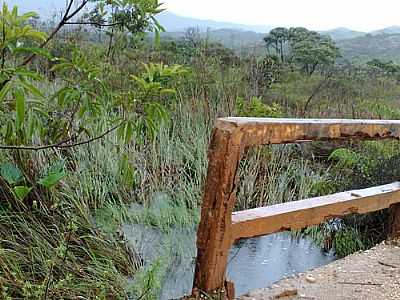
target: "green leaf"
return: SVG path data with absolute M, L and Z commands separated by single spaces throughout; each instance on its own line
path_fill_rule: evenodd
M 163 32 L 167 31 L 165 29 L 159 22 L 156 18 L 157 17 L 152 16 L 152 18 L 151 18 L 155 26 L 155 31 L 157 35 L 157 31 L 159 32 Z M 158 9 L 160 10 L 155 10 L 155 13 L 159 13 L 165 10 L 163 9 Z
M 24 200 L 28 194 L 29 194 L 32 189 L 31 187 L 23 186 L 15 186 L 13 189 L 14 194 L 18 200 Z
M 0 92 L 0 102 L 4 100 L 8 94 L 12 86 L 12 81 L 10 81 L 6 83 L 3 87 Z
M 74 65 L 72 63 L 66 62 L 62 62 L 64 63 L 59 63 L 54 66 L 49 70 L 53 72 L 60 71 L 64 71 L 68 70 L 73 69 Z
M 42 92 L 36 87 L 30 83 L 24 80 L 20 80 L 19 83 L 27 92 L 29 92 L 35 96 L 39 98 L 44 98 L 44 96 Z
M 15 69 L 15 73 L 16 75 L 25 77 L 30 78 L 30 79 L 39 81 L 45 79 L 39 73 L 30 71 L 23 67 L 20 67 Z
M 163 89 L 159 92 L 162 94 L 176 94 L 176 90 L 174 89 Z
M 13 51 L 14 54 L 23 53 L 34 54 L 40 56 L 42 56 L 46 58 L 51 59 L 53 58 L 49 50 L 41 48 L 35 47 L 17 47 L 19 48 L 15 48 Z
M 133 126 L 132 122 L 127 122 L 126 126 L 125 139 L 125 144 L 127 144 L 131 141 L 133 134 L 133 130 L 134 126 Z
M 24 121 L 25 115 L 25 96 L 22 90 L 18 89 L 14 91 L 14 95 L 16 102 L 16 128 L 19 129 L 20 129 Z
M 21 18 L 25 19 L 26 20 L 30 19 L 31 18 L 36 17 L 39 15 L 35 12 L 31 11 L 32 12 L 28 12 L 22 15 Z
M 23 178 L 23 174 L 20 169 L 10 163 L 5 163 L 1 165 L 0 166 L 0 173 L 3 179 L 7 181 L 7 183 L 11 185 L 16 184 L 22 181 L 24 177 Z
M 122 141 L 122 140 L 125 141 L 125 136 L 126 124 L 122 124 L 117 130 L 117 135 L 119 140 Z
M 39 32 L 34 30 L 29 30 L 29 31 L 25 33 L 25 37 L 36 40 L 43 42 L 46 40 L 47 34 L 43 32 Z
M 156 48 L 159 48 L 161 43 L 160 32 L 159 30 L 155 30 L 155 44 Z
M 66 172 L 62 169 L 58 169 L 60 170 L 51 170 L 47 175 L 43 177 L 39 180 L 39 184 L 40 184 L 47 188 L 51 188 L 58 184 L 62 178 L 63 179 L 66 175 Z

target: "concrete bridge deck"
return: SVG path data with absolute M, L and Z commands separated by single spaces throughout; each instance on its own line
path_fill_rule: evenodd
M 293 277 L 284 279 L 270 287 L 253 291 L 238 298 L 242 300 L 277 299 L 284 300 L 300 299 L 305 300 L 354 300 L 358 299 L 367 300 L 390 300 L 400 299 L 400 240 L 394 240 L 381 243 L 368 251 L 356 253 L 345 258 L 336 261 L 330 264 L 316 269 L 304 274 L 299 274 Z

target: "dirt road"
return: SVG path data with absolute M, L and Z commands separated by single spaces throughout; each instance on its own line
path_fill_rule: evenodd
M 299 299 L 308 300 L 353 300 L 357 299 L 368 300 L 385 300 L 400 299 L 400 240 L 381 243 L 371 249 L 364 252 L 354 254 L 323 267 L 316 269 L 304 274 L 299 274 L 294 277 L 281 280 L 272 286 L 268 288 L 257 290 L 240 297 L 238 297 L 242 300 L 277 299 L 286 300 Z

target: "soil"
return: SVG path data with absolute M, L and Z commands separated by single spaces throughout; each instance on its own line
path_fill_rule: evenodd
M 351 300 L 355 299 L 370 300 L 383 300 L 400 299 L 400 240 L 387 241 L 380 244 L 369 250 L 353 254 L 323 267 L 318 268 L 304 274 L 299 274 L 292 277 L 281 280 L 272 286 L 264 289 L 256 290 L 240 297 L 238 297 L 242 300 L 277 299 L 284 300 L 301 299 L 306 300 Z

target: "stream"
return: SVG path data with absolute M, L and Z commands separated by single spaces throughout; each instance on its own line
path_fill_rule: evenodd
M 315 246 L 310 238 L 294 238 L 292 234 L 287 232 L 243 240 L 231 248 L 227 276 L 229 280 L 234 282 L 237 297 L 255 289 L 266 287 L 285 277 L 299 273 L 330 263 L 336 259 L 334 253 L 325 253 Z M 150 265 L 160 257 L 164 257 L 163 262 L 165 266 L 160 298 L 161 300 L 174 299 L 190 294 L 192 285 L 194 269 L 194 259 L 196 255 L 196 248 L 195 244 L 196 230 L 193 228 L 189 230 L 173 229 L 166 233 L 152 227 L 136 224 L 125 224 L 123 228 L 124 235 L 136 250 L 142 255 L 145 267 Z

